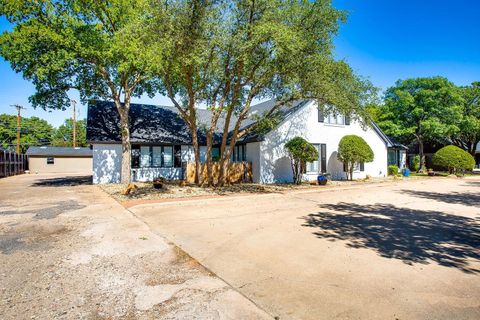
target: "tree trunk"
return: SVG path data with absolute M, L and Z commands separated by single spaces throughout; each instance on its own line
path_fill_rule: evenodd
M 129 118 L 129 114 L 130 102 L 126 100 L 123 105 L 118 101 L 116 101 L 116 105 L 120 116 L 120 127 L 122 143 L 122 151 L 121 174 L 121 183 L 127 184 L 131 182 L 131 148 L 130 137 Z
M 353 173 L 354 163 L 352 163 L 349 165 L 350 177 L 350 181 L 353 181 Z
M 207 185 L 210 186 L 214 185 L 213 169 L 212 166 L 213 166 L 212 161 L 213 161 L 212 156 L 212 147 L 213 133 L 214 132 L 210 131 L 207 133 L 206 144 L 207 142 L 206 153 L 206 159 L 207 179 Z
M 420 165 L 419 172 L 424 172 L 425 170 L 425 161 L 424 148 L 423 141 L 421 138 L 417 137 L 417 141 L 419 145 L 419 151 L 420 161 Z
M 200 151 L 200 147 L 198 141 L 198 137 L 196 125 L 192 125 L 191 127 L 192 133 L 192 143 L 194 152 L 195 162 L 195 174 L 194 181 L 196 185 L 200 185 L 201 181 L 201 176 L 202 172 L 201 172 Z

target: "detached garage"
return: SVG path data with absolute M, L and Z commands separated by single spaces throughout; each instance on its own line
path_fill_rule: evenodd
M 90 148 L 50 147 L 43 146 L 41 147 L 30 147 L 25 154 L 28 155 L 28 168 L 31 173 L 73 173 L 92 174 L 92 151 Z

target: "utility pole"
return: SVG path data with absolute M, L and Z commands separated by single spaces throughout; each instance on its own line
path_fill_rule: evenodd
M 20 142 L 21 124 L 21 110 L 24 109 L 21 105 L 15 104 L 17 105 L 11 105 L 17 109 L 17 136 L 16 153 L 19 154 L 20 154 Z
M 76 103 L 77 103 L 74 99 L 70 100 L 71 104 L 73 108 L 73 116 L 72 120 L 73 130 L 73 146 L 75 149 L 76 145 Z

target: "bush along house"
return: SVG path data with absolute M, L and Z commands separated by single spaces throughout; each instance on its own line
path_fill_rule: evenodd
M 318 109 L 315 101 L 301 100 L 281 108 L 277 112 L 279 121 L 277 126 L 261 135 L 252 131 L 237 142 L 232 158 L 233 162 L 248 161 L 252 165 L 253 182 L 266 184 L 292 182 L 293 177 L 290 159 L 284 147 L 286 142 L 297 136 L 301 136 L 314 145 L 318 152 L 318 160 L 307 163 L 304 180 L 315 181 L 319 173 L 329 173 L 334 180 L 347 179 L 343 163 L 337 159 L 337 150 L 340 139 L 346 135 L 354 134 L 360 136 L 367 142 L 374 152 L 374 161 L 369 163 L 358 163 L 353 174 L 354 179 L 386 176 L 388 163 L 392 161 L 389 155 L 394 153 L 400 157 L 399 146 L 390 139 L 374 124 L 365 128 L 358 123 L 340 114 L 325 114 Z M 186 164 L 194 160 L 190 131 L 174 107 L 135 104 L 131 104 L 130 115 L 130 126 L 132 150 L 132 181 L 151 181 L 156 178 L 163 177 L 168 180 L 184 180 Z M 122 149 L 119 128 L 119 118 L 113 102 L 93 101 L 88 105 L 87 130 L 87 139 L 93 148 L 93 183 L 120 183 Z M 255 117 L 271 110 L 275 102 L 270 100 L 251 107 L 249 118 L 242 123 L 244 127 L 253 125 Z M 199 124 L 209 124 L 211 113 L 207 110 L 197 109 L 197 116 Z M 201 162 L 205 161 L 205 135 L 199 130 L 199 137 Z M 215 138 L 219 141 L 224 123 L 220 117 Z M 213 156 L 219 152 L 218 147 L 212 150 Z

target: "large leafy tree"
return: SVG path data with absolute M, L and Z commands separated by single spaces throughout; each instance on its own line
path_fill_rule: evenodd
M 51 136 L 54 130 L 52 126 L 46 121 L 37 117 L 21 118 L 21 126 L 20 149 L 22 153 L 25 153 L 29 146 L 49 145 L 51 140 Z M 0 146 L 6 149 L 14 150 L 17 142 L 17 116 L 14 115 L 0 114 Z
M 356 164 L 371 162 L 374 160 L 374 155 L 373 151 L 366 141 L 363 138 L 356 135 L 345 135 L 339 142 L 337 158 L 345 164 L 346 166 L 347 179 L 353 180 L 353 171 Z
M 66 119 L 64 123 L 54 130 L 51 140 L 51 146 L 72 147 L 73 145 L 73 119 Z M 88 146 L 86 138 L 86 121 L 87 120 L 83 119 L 76 122 L 76 145 L 79 147 L 84 147 Z
M 144 38 L 150 36 L 141 30 L 149 7 L 145 5 L 146 1 L 114 0 L 108 1 L 86 0 L 48 0 L 16 1 L 0 1 L 0 14 L 6 17 L 14 26 L 13 31 L 4 32 L 0 37 L 0 53 L 11 65 L 14 70 L 23 74 L 24 78 L 33 82 L 37 91 L 29 98 L 34 107 L 64 109 L 69 105 L 68 90 L 75 89 L 79 91 L 82 102 L 86 103 L 89 99 L 104 99 L 114 101 L 119 114 L 123 150 L 121 182 L 130 182 L 131 153 L 129 125 L 129 111 L 131 98 L 150 91 L 151 85 L 150 66 L 159 66 L 159 61 L 153 58 Z
M 354 116 L 363 117 L 363 111 L 360 107 L 367 97 L 370 86 L 354 74 L 344 61 L 335 61 L 332 52 L 332 36 L 336 34 L 340 22 L 345 20 L 345 13 L 332 7 L 330 0 L 305 1 L 275 0 L 187 0 L 168 2 L 168 5 L 157 5 L 150 32 L 164 55 L 163 59 L 169 62 L 157 72 L 162 80 L 162 89 L 170 98 L 182 117 L 190 127 L 197 161 L 197 181 L 199 181 L 199 150 L 197 136 L 200 127 L 195 113 L 199 105 L 205 105 L 212 111 L 212 115 L 205 127 L 207 142 L 207 167 L 209 184 L 213 184 L 211 147 L 215 142 L 215 131 L 224 132 L 220 138 L 220 171 L 219 185 L 225 183 L 230 160 L 236 141 L 248 132 L 242 129 L 242 123 L 249 115 L 250 107 L 254 99 L 276 98 L 276 107 L 263 117 L 270 118 L 276 109 L 296 99 L 306 98 L 317 99 L 320 106 L 335 105 L 337 112 L 350 113 L 357 111 Z M 167 16 L 170 23 L 165 23 Z
M 461 109 L 462 115 L 461 120 L 458 125 L 459 129 L 458 133 L 452 136 L 452 141 L 458 146 L 467 151 L 474 156 L 477 150 L 477 146 L 480 141 L 480 82 L 475 82 L 468 86 L 462 87 L 460 88 L 463 98 L 462 111 Z
M 458 125 L 462 116 L 461 112 L 463 100 L 459 88 L 445 78 L 441 77 L 429 77 L 401 80 L 397 81 L 395 86 L 387 89 L 385 96 L 385 104 L 381 108 L 379 124 L 386 133 L 404 142 L 409 142 L 414 140 L 418 143 L 421 162 L 420 169 L 425 170 L 424 144 L 427 141 L 444 141 L 449 137 L 458 133 L 459 129 Z

